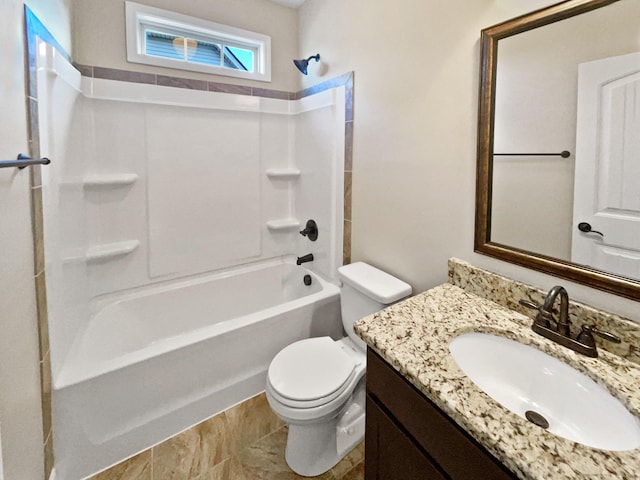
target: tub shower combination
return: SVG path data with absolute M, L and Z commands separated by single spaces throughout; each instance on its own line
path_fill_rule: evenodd
M 338 338 L 342 333 L 336 321 L 339 317 L 339 289 L 301 266 L 281 261 L 273 261 L 208 276 L 155 287 L 105 301 L 91 318 L 85 331 L 75 342 L 68 361 L 69 366 L 56 389 L 54 410 L 62 416 L 56 428 L 56 444 L 60 442 L 74 452 L 67 465 L 57 464 L 56 469 L 74 478 L 76 470 L 82 476 L 98 467 L 103 468 L 176 433 L 263 390 L 269 363 L 279 350 L 294 341 L 312 336 L 329 335 Z M 312 275 L 312 284 L 308 287 L 302 282 L 305 274 Z
M 344 87 L 333 89 L 294 101 L 195 91 L 83 77 L 50 47 L 42 46 L 38 60 L 41 152 L 57 160 L 43 174 L 45 247 L 53 384 L 53 411 L 56 478 L 63 480 L 80 480 L 121 461 L 264 390 L 269 362 L 285 346 L 304 338 L 328 335 L 336 339 L 343 337 L 337 273 L 342 253 L 342 180 L 344 141 Z M 318 221 L 318 240 L 312 243 L 299 233 L 308 217 Z M 313 253 L 314 261 L 296 266 L 296 256 Z

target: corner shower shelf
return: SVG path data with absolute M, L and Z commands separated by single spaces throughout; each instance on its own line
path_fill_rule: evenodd
M 270 178 L 274 179 L 289 180 L 294 180 L 300 177 L 300 170 L 295 168 L 273 168 L 266 170 L 266 175 Z
M 269 230 L 274 231 L 284 231 L 288 230 L 297 229 L 300 227 L 300 221 L 296 219 L 289 218 L 287 219 L 280 219 L 267 221 L 266 225 Z
M 137 249 L 140 243 L 138 240 L 125 241 L 98 245 L 89 248 L 86 253 L 86 261 L 89 263 L 96 263 L 132 253 Z
M 99 174 L 86 176 L 83 180 L 83 186 L 90 188 L 112 186 L 116 187 L 129 185 L 135 183 L 139 177 L 137 174 L 132 173 L 128 174 Z

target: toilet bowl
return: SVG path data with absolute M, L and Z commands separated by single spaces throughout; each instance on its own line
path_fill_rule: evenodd
M 324 473 L 336 464 L 363 439 L 365 422 L 365 388 L 366 346 L 353 330 L 353 324 L 361 318 L 400 300 L 411 293 L 411 287 L 403 281 L 362 262 L 340 267 L 339 276 L 342 282 L 341 299 L 342 320 L 347 336 L 337 341 L 329 337 L 320 337 L 305 339 L 287 346 L 276 355 L 270 365 L 267 376 L 266 395 L 271 408 L 288 424 L 288 435 L 285 457 L 290 469 L 303 476 L 314 476 Z

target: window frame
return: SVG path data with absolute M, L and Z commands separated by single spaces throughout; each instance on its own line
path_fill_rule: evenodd
M 127 1 L 125 5 L 126 9 L 126 36 L 127 60 L 130 62 L 212 74 L 267 82 L 271 82 L 271 40 L 270 36 L 153 7 Z M 208 42 L 221 44 L 222 48 L 221 54 L 224 55 L 224 46 L 230 46 L 254 51 L 254 72 L 237 69 L 157 56 L 147 55 L 145 51 L 147 30 L 174 35 L 178 34 L 185 37 Z

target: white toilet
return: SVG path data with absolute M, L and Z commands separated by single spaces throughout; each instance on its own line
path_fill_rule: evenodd
M 304 476 L 314 476 L 324 473 L 336 464 L 355 446 L 363 439 L 365 426 L 365 387 L 366 345 L 354 332 L 353 325 L 358 320 L 404 298 L 411 293 L 410 285 L 365 263 L 358 262 L 338 268 L 339 276 L 342 282 L 341 297 L 342 322 L 348 336 L 337 341 L 329 337 L 310 338 L 296 342 L 286 347 L 275 356 L 270 365 L 267 378 L 266 395 L 271 407 L 288 425 L 288 436 L 285 456 L 289 467 L 295 472 Z

